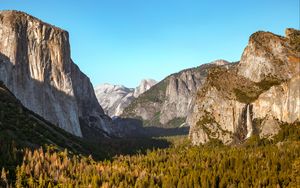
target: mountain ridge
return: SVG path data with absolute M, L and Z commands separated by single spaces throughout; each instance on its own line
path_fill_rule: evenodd
M 203 88 L 200 89 L 195 100 L 195 105 L 190 114 L 187 121 L 191 126 L 189 136 L 194 145 L 198 145 L 208 142 L 212 139 L 219 139 L 225 144 L 238 143 L 243 142 L 252 135 L 258 135 L 263 138 L 265 137 L 270 138 L 278 133 L 282 123 L 292 123 L 300 121 L 300 94 L 299 85 L 300 79 L 299 75 L 300 67 L 300 51 L 295 48 L 291 45 L 292 41 L 287 34 L 285 38 L 268 32 L 257 32 L 250 36 L 249 42 L 243 53 L 240 63 L 237 64 L 229 69 L 213 69 L 208 76 L 208 80 Z M 300 40 L 300 32 L 293 29 L 288 29 L 285 31 L 291 35 L 295 35 L 296 40 Z
M 204 64 L 198 67 L 194 68 L 185 69 L 179 72 L 171 74 L 134 100 L 132 102 L 129 106 L 125 108 L 124 112 L 120 117 L 126 118 L 130 118 L 142 120 L 144 126 L 173 127 L 177 127 L 183 124 L 189 110 L 193 96 L 196 92 L 196 88 L 200 87 L 205 81 L 207 71 L 210 67 L 219 66 L 212 63 Z M 225 66 L 230 62 L 223 60 L 217 60 L 217 62 Z
M 134 98 L 136 98 L 157 83 L 155 80 L 151 79 L 143 79 L 140 83 L 136 88 L 128 88 L 122 85 L 115 85 L 106 83 L 102 84 L 99 85 L 95 87 L 95 93 L 98 101 L 103 108 L 106 114 L 108 114 L 110 117 L 115 118 L 119 116 L 123 113 L 123 111 L 131 102 Z

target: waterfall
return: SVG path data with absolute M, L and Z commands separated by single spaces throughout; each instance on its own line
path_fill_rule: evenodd
M 246 120 L 247 133 L 246 138 L 246 139 L 250 137 L 251 135 L 252 137 L 253 129 L 252 122 L 252 118 L 250 112 L 250 106 L 251 105 L 247 104 Z

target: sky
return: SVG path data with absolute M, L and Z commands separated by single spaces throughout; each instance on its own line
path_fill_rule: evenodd
M 285 28 L 291 27 L 299 29 L 299 0 L 163 0 L 40 0 L 0 0 L 0 10 L 19 10 L 30 14 L 44 21 L 68 31 L 70 35 L 71 51 L 71 57 L 84 73 L 89 76 L 94 86 L 103 83 L 120 84 L 129 87 L 136 87 L 143 78 L 151 78 L 159 81 L 171 74 L 187 68 L 195 67 L 219 59 L 224 59 L 230 61 L 238 61 L 247 44 L 250 35 L 258 30 L 269 31 L 283 36 Z

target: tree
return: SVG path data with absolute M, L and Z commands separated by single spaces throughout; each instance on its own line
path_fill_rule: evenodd
M 7 188 L 8 185 L 7 173 L 4 168 L 2 168 L 1 176 L 1 180 Z

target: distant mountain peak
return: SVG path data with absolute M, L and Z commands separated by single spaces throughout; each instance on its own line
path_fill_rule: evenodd
M 142 81 L 141 79 L 140 85 L 137 87 L 136 88 L 134 92 L 134 97 L 136 98 L 143 93 L 148 90 L 154 85 L 158 82 L 157 81 L 152 79 L 143 79 Z
M 227 61 L 222 59 L 217 59 L 219 60 L 216 60 L 210 63 L 211 64 L 219 66 L 225 65 L 231 63 Z
M 132 100 L 151 88 L 151 87 L 157 83 L 155 80 L 151 79 L 145 79 L 141 80 L 140 85 L 134 89 L 132 88 L 128 88 L 122 85 L 115 85 L 106 83 L 102 84 L 99 85 L 95 87 L 95 91 L 98 101 L 104 110 L 106 114 L 107 114 L 112 117 L 118 116 L 122 114 L 124 109 L 130 104 Z

